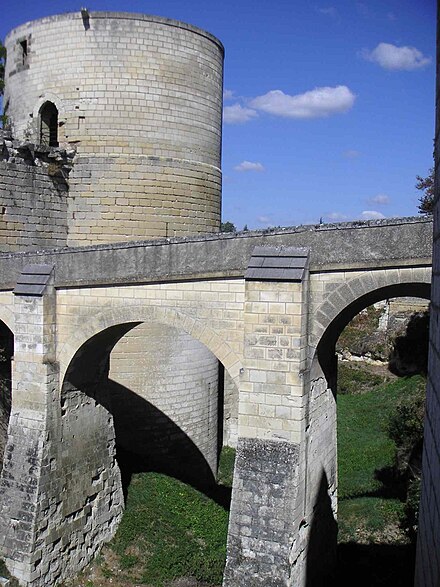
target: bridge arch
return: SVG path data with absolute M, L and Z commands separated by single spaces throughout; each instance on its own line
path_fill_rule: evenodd
M 344 328 L 356 314 L 365 308 L 379 301 L 395 297 L 404 297 L 409 296 L 430 299 L 431 279 L 431 267 L 394 269 L 370 271 L 364 273 L 337 285 L 321 304 L 316 307 L 312 313 L 313 318 L 310 327 L 311 332 L 309 342 L 311 349 L 312 369 L 316 358 L 322 363 L 327 352 L 331 352 L 339 336 Z
M 337 435 L 336 412 L 337 372 L 337 358 L 335 352 L 335 345 L 343 329 L 360 311 L 379 301 L 396 297 L 417 297 L 430 300 L 431 278 L 431 267 L 368 271 L 342 283 L 335 280 L 335 286 L 322 302 L 314 307 L 311 312 L 309 347 L 310 365 L 310 384 L 308 400 L 306 438 L 305 446 L 307 463 L 311 463 L 307 471 L 306 500 L 312 501 L 319 500 L 311 488 L 319 487 L 323 470 L 327 481 L 326 490 L 323 494 L 325 499 L 330 499 L 331 506 L 335 519 L 337 508 Z M 325 537 L 325 532 L 320 533 Z M 325 544 L 320 545 L 325 549 Z
M 14 334 L 15 330 L 15 320 L 13 310 L 8 307 L 8 306 L 1 304 L 0 305 L 0 321 L 4 323 L 13 334 Z
M 75 513 L 77 524 L 91 528 L 87 533 L 87 544 L 90 549 L 111 537 L 119 522 L 123 508 L 123 494 L 128 485 L 133 472 L 150 470 L 171 475 L 186 482 L 215 497 L 215 469 L 218 447 L 217 387 L 204 384 L 211 379 L 211 372 L 205 375 L 193 398 L 176 390 L 176 398 L 180 392 L 180 401 L 193 405 L 193 418 L 185 420 L 187 412 L 176 403 L 170 412 L 148 395 L 137 394 L 131 386 L 112 376 L 110 361 L 112 351 L 125 335 L 138 327 L 151 326 L 154 335 L 158 326 L 171 331 L 182 331 L 206 347 L 206 353 L 217 358 L 231 374 L 239 371 L 239 361 L 227 343 L 216 331 L 190 315 L 168 308 L 135 305 L 106 308 L 90 320 L 85 320 L 61 350 L 59 357 L 61 367 L 60 414 L 60 445 L 64 447 L 60 467 L 69 470 L 70 484 L 65 488 L 64 500 Z M 62 523 L 69 527 L 71 517 L 66 517 Z M 94 513 L 91 519 L 87 514 L 90 504 Z M 203 359 L 195 368 L 203 367 Z M 153 373 L 152 390 L 156 381 Z M 217 376 L 218 360 L 215 366 Z
M 100 332 L 112 327 L 120 326 L 124 324 L 132 324 L 131 329 L 141 323 L 160 323 L 183 330 L 185 332 L 208 348 L 212 353 L 222 364 L 238 388 L 238 379 L 241 366 L 241 360 L 228 344 L 209 324 L 179 310 L 155 306 L 135 305 L 125 307 L 111 308 L 104 310 L 91 319 L 84 322 L 71 336 L 61 349 L 59 354 L 60 372 L 61 382 L 66 374 L 68 366 L 79 349 L 90 339 Z

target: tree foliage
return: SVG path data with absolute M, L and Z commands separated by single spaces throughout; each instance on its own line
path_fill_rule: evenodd
M 419 213 L 424 214 L 432 214 L 433 210 L 434 198 L 434 184 L 435 180 L 434 175 L 434 170 L 435 169 L 431 168 L 427 177 L 422 177 L 418 175 L 416 177 L 417 182 L 415 186 L 417 190 L 421 191 L 423 195 L 419 199 L 419 206 L 418 204 Z
M 235 226 L 232 222 L 228 221 L 224 222 L 222 222 L 220 226 L 220 231 L 223 232 L 228 232 L 233 233 L 231 232 L 236 232 L 237 230 Z

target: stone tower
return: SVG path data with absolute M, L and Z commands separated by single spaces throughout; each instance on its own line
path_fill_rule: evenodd
M 23 200 L 22 209 L 61 223 L 53 240 L 46 234 L 37 247 L 79 246 L 148 239 L 180 237 L 219 231 L 221 208 L 221 137 L 224 46 L 213 36 L 193 26 L 165 18 L 129 13 L 93 12 L 83 11 L 48 17 L 19 26 L 6 36 L 7 55 L 4 102 L 12 135 L 13 159 L 0 159 L 0 197 L 14 193 L 14 204 L 4 206 L 0 223 L 18 233 L 12 249 L 8 248 L 7 236 L 0 244 L 0 251 L 36 247 L 22 213 L 18 214 L 12 207 Z M 114 409 L 117 450 L 129 454 L 125 462 L 146 461 L 155 469 L 165 463 L 164 472 L 191 470 L 194 482 L 201 485 L 212 480 L 217 466 L 218 440 L 218 361 L 211 352 L 181 329 L 152 323 L 127 326 L 126 333 L 108 352 L 108 389 Z M 74 154 L 66 192 L 50 193 L 43 202 L 38 190 L 47 181 L 49 159 L 35 165 L 18 161 L 24 141 L 30 143 L 30 158 L 55 146 Z M 15 181 L 18 171 L 24 176 L 32 177 L 24 197 Z M 81 553 L 82 567 L 95 552 L 92 548 Z M 62 388 L 63 401 L 69 402 L 69 389 Z M 80 395 L 78 410 L 87 408 Z M 79 418 L 77 434 L 80 438 L 82 422 Z
M 80 12 L 48 17 L 19 26 L 8 34 L 5 41 L 7 51 L 5 105 L 14 138 L 32 143 L 76 148 L 75 165 L 71 173 L 67 215 L 67 244 L 71 246 L 163 237 L 184 236 L 218 231 L 220 221 L 221 193 L 221 145 L 223 45 L 207 32 L 181 22 L 158 17 L 127 13 L 89 12 L 84 9 Z

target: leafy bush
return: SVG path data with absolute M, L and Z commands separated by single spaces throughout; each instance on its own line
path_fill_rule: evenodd
M 388 435 L 396 443 L 396 466 L 399 471 L 414 475 L 420 472 L 417 463 L 423 439 L 423 431 L 425 404 L 425 389 L 426 383 L 424 379 L 420 379 L 418 383 L 414 388 L 413 393 L 400 401 L 391 415 L 387 427 Z M 411 467 L 415 467 L 412 473 Z
M 415 539 L 417 531 L 420 494 L 421 468 L 425 404 L 425 390 L 426 384 L 425 380 L 421 379 L 411 395 L 401 400 L 389 418 L 388 427 L 388 435 L 396 443 L 395 462 L 395 469 L 406 484 L 406 497 L 402 525 L 408 533 L 411 539 Z

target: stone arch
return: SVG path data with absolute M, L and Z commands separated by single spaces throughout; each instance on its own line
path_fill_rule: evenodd
M 238 388 L 238 379 L 241 366 L 241 361 L 225 340 L 209 326 L 198 319 L 174 309 L 154 306 L 129 306 L 125 307 L 107 309 L 86 322 L 74 333 L 61 349 L 59 357 L 60 369 L 60 380 L 63 380 L 69 364 L 79 349 L 91 338 L 107 328 L 128 324 L 132 324 L 132 328 L 136 325 L 142 323 L 161 323 L 181 329 L 206 346 L 223 365 Z
M 60 116 L 63 116 L 64 114 L 63 102 L 58 95 L 52 92 L 43 92 L 39 97 L 35 104 L 33 109 L 32 116 L 34 120 L 38 120 L 39 114 L 41 109 L 45 103 L 50 102 L 54 104 L 57 109 Z
M 143 324 L 162 324 L 183 330 L 205 345 L 217 359 L 222 360 L 232 368 L 237 361 L 230 348 L 217 333 L 194 318 L 173 309 L 147 306 L 109 307 L 89 321 L 85 321 L 61 350 L 60 431 L 60 444 L 65 448 L 61 457 L 61 468 L 67 468 L 72 479 L 67 488 L 64 498 L 75 512 L 75 524 L 82 530 L 87 528 L 86 546 L 91 552 L 105 540 L 110 538 L 118 525 L 123 509 L 123 490 L 129 485 L 133 461 L 128 460 L 118 427 L 120 399 L 124 398 L 126 413 L 132 412 L 131 429 L 146 443 L 135 446 L 146 446 L 148 453 L 143 453 L 135 464 L 139 467 L 136 471 L 152 470 L 174 476 L 206 492 L 213 491 L 214 475 L 203 446 L 187 432 L 146 398 L 135 394 L 128 388 L 109 378 L 110 355 L 118 341 L 137 326 Z M 195 414 L 194 422 L 203 421 L 210 409 L 208 400 Z M 208 429 L 206 445 L 215 440 Z M 88 514 L 90 509 L 90 494 L 93 498 L 92 517 Z M 68 526 L 71 522 L 71 516 L 62 522 Z M 139 418 L 143 419 L 141 428 L 137 427 Z M 186 396 L 182 396 L 182 401 L 187 401 Z
M 311 332 L 308 345 L 312 348 L 312 357 L 314 354 L 313 350 L 335 343 L 346 324 L 360 311 L 366 307 L 381 300 L 393 297 L 412 296 L 430 299 L 431 267 L 395 269 L 368 271 L 337 286 L 312 313 Z
M 43 92 L 35 104 L 32 114 L 32 131 L 34 135 L 34 139 L 37 144 L 43 144 L 41 137 L 41 127 L 42 123 L 41 114 L 46 105 L 51 105 L 57 110 L 57 118 L 56 122 L 57 128 L 57 132 L 56 145 L 47 143 L 48 146 L 58 146 L 59 140 L 59 126 L 65 122 L 65 117 L 63 104 L 60 98 L 52 92 Z
M 58 135 L 58 123 L 59 113 L 57 108 L 53 102 L 46 101 L 39 110 L 39 144 L 44 146 L 55 147 L 59 146 Z
M 307 419 L 305 441 L 306 462 L 311 463 L 306 472 L 305 499 L 314 503 L 314 508 L 320 508 L 329 499 L 335 518 L 337 509 L 337 409 L 336 402 L 337 380 L 337 358 L 335 354 L 335 344 L 341 332 L 351 319 L 363 309 L 381 300 L 394 297 L 409 296 L 430 299 L 431 268 L 409 268 L 367 271 L 343 282 L 339 281 L 328 295 L 324 295 L 324 301 L 311 308 L 310 315 L 309 354 L 310 359 L 309 380 L 309 389 L 307 399 Z M 327 488 L 322 497 L 317 492 L 323 470 L 325 472 Z M 326 528 L 314 532 L 318 545 L 323 536 L 327 540 Z M 326 541 L 322 548 L 329 547 Z M 326 284 L 331 287 L 330 279 Z
M 13 311 L 8 307 L 4 305 L 0 305 L 0 321 L 1 321 L 8 327 L 10 331 L 14 334 L 15 330 L 15 320 Z

